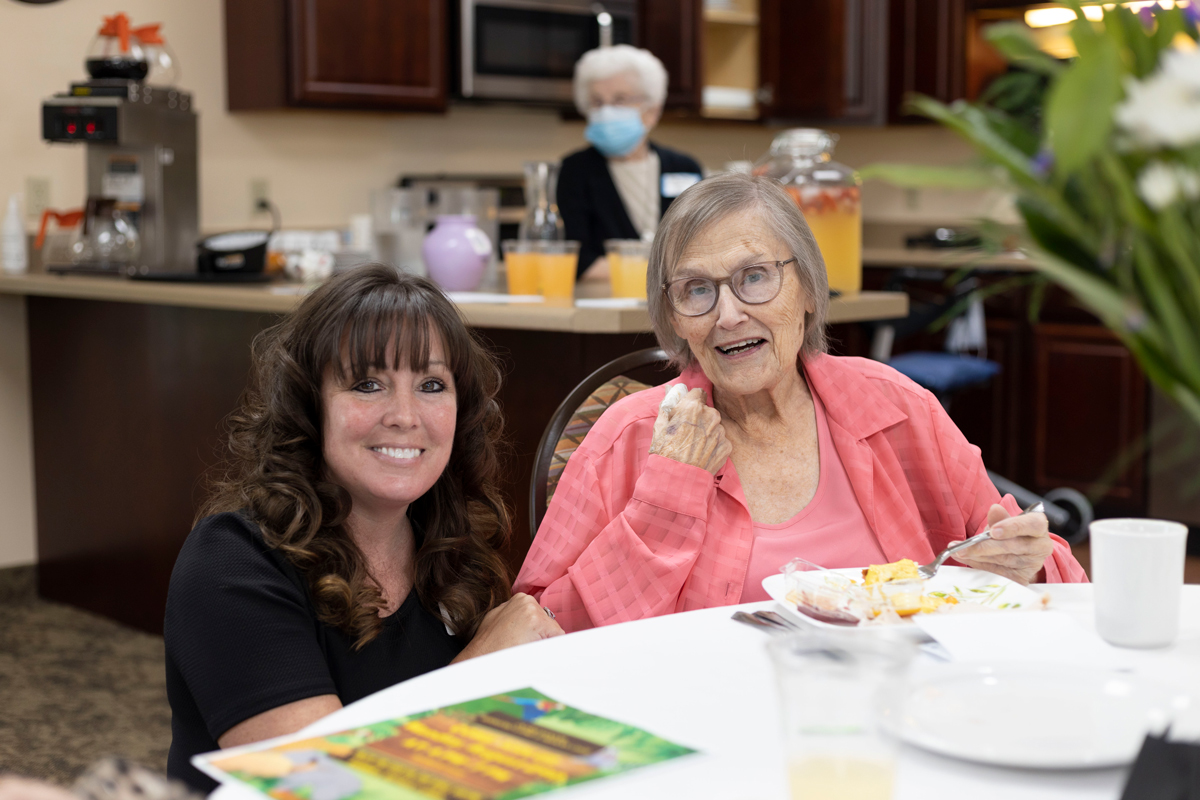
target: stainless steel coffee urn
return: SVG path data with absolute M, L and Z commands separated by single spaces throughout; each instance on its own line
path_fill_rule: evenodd
M 137 275 L 196 272 L 195 245 L 198 235 L 197 116 L 191 109 L 191 94 L 173 88 L 153 86 L 134 80 L 107 78 L 72 85 L 70 91 L 44 100 L 42 108 L 43 138 L 51 142 L 84 142 L 87 152 L 87 214 L 83 236 L 70 259 L 46 265 L 50 271 Z

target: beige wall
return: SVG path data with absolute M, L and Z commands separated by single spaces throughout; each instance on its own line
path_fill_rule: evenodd
M 7 1 L 0 5 L 0 199 L 23 189 L 27 176 L 50 178 L 53 207 L 79 206 L 83 195 L 83 146 L 47 144 L 40 139 L 40 100 L 84 76 L 82 57 L 103 15 L 121 7 L 138 23 L 159 21 L 183 68 L 182 85 L 193 92 L 200 119 L 202 228 L 211 230 L 264 222 L 250 217 L 250 179 L 265 178 L 288 226 L 343 225 L 351 214 L 367 211 L 369 190 L 387 185 L 403 172 L 456 171 L 516 172 L 524 160 L 557 157 L 581 145 L 582 124 L 561 121 L 554 112 L 506 107 L 456 107 L 445 115 L 396 114 L 330 111 L 288 111 L 229 114 L 224 108 L 223 20 L 221 0 L 68 0 L 43 7 Z M 948 133 L 924 126 L 904 129 L 844 129 L 837 159 L 856 167 L 875 160 L 958 161 L 967 151 Z M 756 159 L 766 150 L 775 131 L 758 126 L 728 123 L 666 122 L 654 138 L 694 154 L 708 169 L 718 169 L 729 159 Z M 866 188 L 866 215 L 874 220 L 937 220 L 966 216 L 988 207 L 987 200 L 924 194 L 916 198 L 885 186 L 871 185 Z

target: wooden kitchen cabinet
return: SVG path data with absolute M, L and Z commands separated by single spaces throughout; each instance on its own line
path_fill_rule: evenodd
M 1146 404 L 1147 382 L 1131 353 L 1108 329 L 1098 325 L 1044 323 L 1033 326 L 1032 398 L 1033 408 L 1032 488 L 1039 492 L 1063 485 L 1088 493 L 1102 486 L 1107 505 L 1132 513 L 1143 513 L 1145 506 L 1145 459 L 1142 447 L 1146 429 Z
M 760 110 L 763 118 L 804 119 L 816 123 L 859 123 L 880 124 L 884 123 L 884 78 L 886 74 L 886 0 L 825 0 L 821 2 L 797 2 L 793 0 L 761 0 L 760 45 Z
M 225 0 L 228 109 L 232 111 L 296 107 L 315 107 L 439 111 L 447 105 L 447 45 L 446 0 Z
M 925 118 L 904 115 L 903 106 L 907 95 L 914 92 L 927 95 L 943 102 L 949 102 L 964 97 L 966 78 L 966 46 L 968 30 L 968 0 L 890 0 L 888 11 L 888 122 L 921 121 Z
M 640 45 L 650 51 L 662 61 L 669 75 L 668 93 L 664 107 L 671 109 L 699 110 L 703 78 L 702 61 L 703 40 L 702 29 L 702 0 L 644 0 L 640 3 L 639 16 Z

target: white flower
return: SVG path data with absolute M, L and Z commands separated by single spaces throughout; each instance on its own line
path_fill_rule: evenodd
M 1142 81 L 1126 79 L 1126 99 L 1115 109 L 1115 119 L 1118 125 L 1127 131 L 1141 144 L 1148 147 L 1183 147 L 1200 141 L 1200 49 L 1190 51 L 1170 50 L 1163 53 L 1159 69 Z
M 1142 171 L 1137 180 L 1139 193 L 1148 205 L 1157 210 L 1164 209 L 1181 197 L 1192 201 L 1200 199 L 1200 174 L 1179 165 L 1172 165 L 1157 161 L 1153 161 Z

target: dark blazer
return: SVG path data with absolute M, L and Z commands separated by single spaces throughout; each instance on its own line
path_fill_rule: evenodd
M 640 238 L 619 195 L 608 168 L 606 157 L 593 146 L 563 158 L 557 185 L 557 203 L 563 219 L 567 239 L 581 241 L 577 273 L 581 274 L 597 258 L 605 254 L 604 241 L 608 239 L 635 239 Z M 688 173 L 703 174 L 699 164 L 692 157 L 650 142 L 650 146 L 659 157 L 661 173 Z M 674 198 L 661 196 L 661 213 L 665 213 Z

